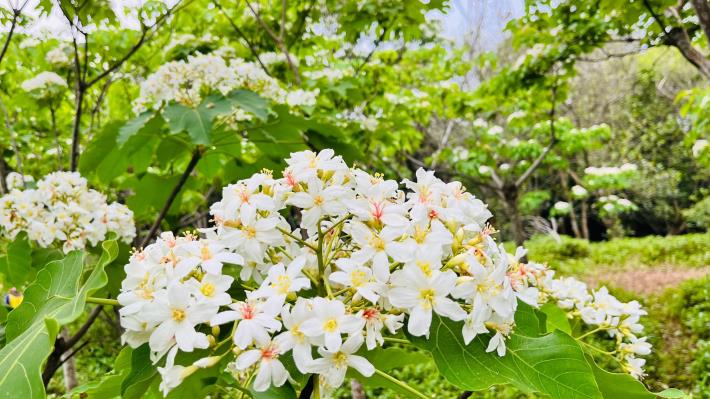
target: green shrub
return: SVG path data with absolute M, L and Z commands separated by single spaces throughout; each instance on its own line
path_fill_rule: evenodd
M 690 227 L 708 231 L 710 228 L 710 196 L 698 202 L 688 209 L 683 212 L 684 218 Z
M 687 281 L 677 288 L 671 289 L 659 297 L 652 298 L 648 305 L 647 330 L 654 348 L 652 357 L 648 359 L 649 368 L 647 370 L 649 374 L 647 381 L 653 388 L 662 389 L 668 384 L 693 393 L 693 398 L 710 399 L 710 276 L 700 279 Z
M 710 233 L 690 234 L 678 236 L 650 236 L 639 238 L 620 238 L 602 242 L 590 242 L 565 236 L 561 237 L 560 244 L 548 236 L 536 236 L 524 243 L 528 251 L 528 258 L 534 261 L 547 263 L 551 266 L 565 273 L 574 273 L 585 272 L 600 266 L 612 266 L 616 268 L 633 268 L 664 265 L 683 267 L 702 267 L 710 264 Z

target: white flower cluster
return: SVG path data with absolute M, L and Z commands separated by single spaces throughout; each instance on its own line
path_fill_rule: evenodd
M 54 72 L 44 71 L 32 78 L 21 83 L 21 88 L 27 92 L 31 92 L 36 90 L 41 91 L 51 91 L 66 88 L 67 84 L 63 78 Z
M 691 150 L 692 153 L 694 158 L 698 158 L 704 152 L 706 148 L 708 148 L 709 143 L 708 140 L 704 139 L 699 139 L 694 142 L 694 143 Z
M 348 110 L 336 115 L 336 117 L 345 121 L 358 123 L 362 129 L 369 131 L 375 131 L 379 125 L 379 120 L 382 116 L 382 111 L 380 108 L 375 115 L 367 115 L 364 113 L 365 105 L 364 103 L 357 106 L 352 110 Z
M 135 235 L 135 229 L 132 212 L 124 205 L 117 203 L 107 204 L 105 195 L 87 187 L 87 181 L 75 172 L 53 172 L 37 182 L 37 189 L 14 190 L 0 198 L 0 230 L 3 236 L 13 239 L 22 231 L 27 232 L 29 239 L 35 241 L 42 247 L 61 244 L 65 253 L 75 249 L 82 249 L 88 244 L 95 245 L 104 240 L 109 232 L 113 232 L 128 244 Z M 12 180 L 19 180 L 24 178 L 14 176 Z
M 202 237 L 190 234 L 179 237 L 164 232 L 155 243 L 131 255 L 119 300 L 125 342 L 134 347 L 147 343 L 156 363 L 167 353 L 166 366 L 158 368 L 162 378 L 161 390 L 166 394 L 196 370 L 219 363 L 222 358 L 234 352 L 237 358 L 226 366 L 240 378 L 255 371 L 253 386 L 256 392 L 284 384 L 291 376 L 281 359 L 289 355 L 300 374 L 317 373 L 322 393 L 327 394 L 342 384 L 349 367 L 368 377 L 376 372 L 371 362 L 356 353 L 363 347 L 373 351 L 404 327 L 410 335 L 428 337 L 433 317 L 462 321 L 462 338 L 467 345 L 479 334 L 491 333 L 486 351 L 506 355 L 506 340 L 513 329 L 518 299 L 536 307 L 543 295 L 535 285 L 539 282 L 520 262 L 522 248 L 511 256 L 493 240 L 487 220 L 492 216 L 485 205 L 457 182 L 445 183 L 421 168 L 413 181 L 405 180 L 403 191 L 396 182 L 350 167 L 330 149 L 317 153 L 306 151 L 291 154 L 280 179 L 267 170 L 223 188 L 223 199 L 210 208 L 216 226 L 201 231 Z M 212 354 L 190 365 L 175 364 L 177 353 L 210 348 Z M 229 324 L 229 334 L 219 329 Z
M 584 169 L 585 174 L 593 176 L 604 176 L 617 175 L 628 172 L 633 172 L 637 170 L 636 164 L 626 163 L 619 167 L 613 166 L 592 167 L 588 167 Z
M 632 211 L 637 209 L 637 207 L 634 203 L 629 200 L 625 198 L 621 198 L 615 195 L 610 195 L 606 196 L 603 196 L 598 199 L 597 203 L 603 215 L 611 216 L 615 216 L 621 213 Z
M 589 192 L 583 186 L 579 185 L 574 185 L 571 189 L 571 193 L 574 199 L 582 199 L 586 198 L 589 194 Z
M 166 232 L 157 242 L 132 255 L 119 299 L 125 340 L 134 347 L 147 342 L 157 359 L 167 352 L 172 360 L 176 352 L 216 346 L 219 335 L 206 335 L 204 324 L 214 327 L 234 322 L 230 337 L 240 354 L 230 367 L 238 371 L 259 364 L 254 386 L 259 391 L 283 384 L 289 376 L 278 357 L 290 351 L 299 372 L 321 374 L 320 381 L 326 391 L 342 384 L 348 366 L 369 377 L 375 370 L 366 359 L 354 354 L 364 344 L 369 351 L 385 343 L 385 335 L 396 334 L 403 324 L 413 336 L 428 336 L 433 316 L 464 322 L 462 332 L 466 344 L 479 334 L 492 333 L 487 350 L 504 356 L 506 339 L 513 327 L 518 298 L 536 306 L 538 291 L 524 283 L 513 285 L 508 274 L 510 265 L 518 262 L 493 240 L 486 222 L 491 216 L 484 203 L 467 193 L 459 182 L 444 183 L 429 172 L 419 169 L 415 181 L 404 180 L 407 192 L 400 190 L 397 182 L 348 167 L 331 149 L 316 153 L 306 151 L 292 154 L 280 180 L 267 171 L 223 188 L 223 199 L 210 208 L 217 226 L 203 231 L 204 239 L 191 235 L 177 238 Z M 161 367 L 164 393 L 170 390 L 186 376 L 184 366 Z M 293 230 L 282 212 L 289 206 L 299 210 L 300 227 Z M 234 299 L 226 292 L 233 284 L 245 290 L 245 299 Z M 319 357 L 312 357 L 312 348 L 316 348 Z
M 570 213 L 572 208 L 571 204 L 569 202 L 561 201 L 557 201 L 553 206 L 552 213 L 562 216 Z
M 147 77 L 145 81 L 141 83 L 140 94 L 135 103 L 135 111 L 140 112 L 150 109 L 156 110 L 171 101 L 176 101 L 186 106 L 195 107 L 202 101 L 203 97 L 211 93 L 220 93 L 225 95 L 234 90 L 241 89 L 249 90 L 278 103 L 287 104 L 291 106 L 314 106 L 318 92 L 301 90 L 289 91 L 281 87 L 278 81 L 270 76 L 257 64 L 237 58 L 228 61 L 217 55 L 209 54 L 203 55 L 199 54 L 190 57 L 185 61 L 174 61 L 164 64 L 154 73 Z
M 584 323 L 592 328 L 588 334 L 605 331 L 616 342 L 616 349 L 610 353 L 618 359 L 624 370 L 636 378 L 640 378 L 644 376 L 645 359 L 637 357 L 651 354 L 651 344 L 646 342 L 647 337 L 639 337 L 644 327 L 639 323 L 640 317 L 647 314 L 636 300 L 624 303 L 609 293 L 605 286 L 593 291 L 589 290 L 586 284 L 572 277 L 554 278 L 554 271 L 550 270 L 539 264 L 529 263 L 519 266 L 515 275 L 526 276 L 535 280 L 535 284 L 541 292 L 541 301 L 554 300 L 559 307 L 567 311 L 569 318 L 580 318 Z
M 45 60 L 50 64 L 56 67 L 65 67 L 70 65 L 71 63 L 69 56 L 71 49 L 66 45 L 63 44 L 59 46 L 48 51 L 45 56 Z
M 6 182 L 6 186 L 8 190 L 19 189 L 25 189 L 26 185 L 34 182 L 34 178 L 29 175 L 23 175 L 19 173 L 15 172 L 9 172 L 5 178 Z

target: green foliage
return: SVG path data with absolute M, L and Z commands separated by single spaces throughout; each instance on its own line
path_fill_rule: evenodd
M 698 229 L 706 230 L 710 230 L 710 197 L 706 197 L 682 213 L 686 221 L 689 225 Z
M 695 398 L 710 398 L 710 382 L 708 378 L 710 370 L 710 333 L 708 327 L 710 320 L 710 277 L 704 277 L 699 279 L 686 281 L 678 287 L 670 289 L 662 295 L 652 298 L 649 305 L 650 331 L 655 349 L 649 362 L 652 366 L 649 370 L 649 383 L 654 386 L 662 386 L 670 382 L 675 386 L 691 392 Z
M 485 353 L 486 343 L 479 335 L 468 346 L 463 343 L 459 333 L 463 324 L 444 320 L 436 316 L 433 320 L 429 339 L 413 339 L 415 344 L 431 352 L 440 371 L 450 382 L 462 389 L 471 390 L 485 389 L 495 384 L 511 384 L 526 392 L 543 392 L 554 398 L 601 398 L 590 368 L 584 357 L 584 353 L 574 339 L 558 330 L 548 335 L 538 338 L 528 337 L 521 335 L 513 335 L 507 344 L 507 356 L 501 357 L 494 353 Z
M 45 396 L 41 373 L 41 367 L 52 350 L 54 340 L 61 326 L 75 320 L 83 313 L 86 298 L 106 284 L 107 278 L 103 268 L 117 257 L 118 249 L 116 241 L 107 241 L 103 243 L 104 252 L 84 283 L 80 284 L 84 268 L 84 253 L 80 251 L 73 251 L 62 260 L 52 262 L 38 274 L 36 281 L 28 287 L 23 303 L 9 314 L 6 326 L 6 345 L 0 352 L 0 392 L 3 396 L 16 395 L 29 398 L 41 398 Z
M 525 243 L 529 258 L 541 262 L 546 262 L 556 269 L 566 272 L 579 272 L 590 271 L 597 267 L 606 266 L 612 266 L 617 269 L 647 267 L 663 265 L 676 265 L 680 267 L 699 267 L 706 266 L 710 261 L 710 254 L 707 250 L 710 246 L 710 234 L 689 234 L 680 236 L 650 236 L 638 238 L 621 238 L 608 241 L 591 243 L 587 241 L 563 236 L 560 244 L 553 239 L 545 236 L 537 236 Z
M 26 233 L 22 232 L 12 242 L 8 243 L 5 251 L 5 255 L 0 256 L 0 272 L 9 284 L 19 287 L 23 287 L 31 273 L 32 259 L 31 254 L 32 250 Z

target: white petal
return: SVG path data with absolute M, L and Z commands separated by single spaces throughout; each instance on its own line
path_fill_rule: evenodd
M 361 374 L 366 377 L 370 377 L 374 374 L 375 370 L 374 366 L 366 359 L 363 357 L 355 355 L 349 355 L 347 362 L 349 366 L 354 368 Z

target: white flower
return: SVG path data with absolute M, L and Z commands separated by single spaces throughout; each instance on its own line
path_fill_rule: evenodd
M 641 379 L 645 374 L 643 368 L 646 362 L 646 360 L 642 358 L 637 358 L 632 356 L 628 356 L 624 359 L 623 368 L 636 379 Z
M 280 311 L 281 301 L 271 299 L 264 301 L 249 299 L 245 301 L 233 303 L 228 306 L 233 310 L 221 312 L 210 319 L 210 325 L 219 325 L 234 321 L 238 322 L 236 330 L 233 336 L 233 341 L 238 348 L 244 349 L 254 342 L 261 345 L 266 344 L 270 339 L 270 334 L 280 329 L 281 324 L 276 318 Z
M 287 294 L 305 289 L 310 287 L 310 280 L 301 273 L 306 261 L 306 256 L 300 256 L 296 258 L 286 267 L 281 263 L 271 266 L 268 271 L 268 275 L 260 287 L 249 296 L 255 298 L 278 298 L 283 302 Z
M 348 367 L 352 367 L 365 377 L 369 377 L 373 375 L 375 371 L 374 367 L 366 358 L 353 354 L 363 345 L 363 337 L 359 334 L 355 334 L 350 336 L 342 345 L 339 349 L 331 350 L 324 348 L 318 348 L 318 352 L 322 357 L 313 361 L 311 367 L 311 371 L 325 376 L 327 383 L 335 387 L 342 386 Z
M 641 356 L 645 356 L 650 354 L 652 348 L 651 344 L 646 342 L 647 337 L 639 338 L 634 337 L 630 337 L 630 343 L 622 343 L 620 346 L 621 350 L 625 352 L 630 353 Z
M 499 356 L 504 356 L 506 351 L 505 342 L 505 338 L 500 332 L 496 332 L 494 336 L 490 338 L 489 344 L 486 349 L 486 352 L 498 351 L 497 352 Z
M 317 297 L 312 300 L 312 305 L 313 317 L 301 324 L 301 330 L 306 336 L 314 338 L 323 338 L 325 348 L 331 351 L 338 351 L 342 343 L 341 333 L 353 334 L 361 330 L 364 323 L 357 317 L 346 313 L 345 305 L 341 302 L 337 300 L 333 300 Z
M 373 303 L 377 302 L 379 298 L 378 292 L 382 289 L 383 284 L 374 279 L 371 269 L 363 266 L 358 266 L 362 263 L 346 258 L 336 260 L 337 267 L 342 271 L 336 271 L 330 274 L 329 280 L 335 283 L 340 284 L 346 287 L 354 288 L 358 294 Z
M 692 153 L 695 158 L 699 157 L 702 152 L 707 148 L 709 144 L 708 140 L 704 139 L 699 139 L 694 142 L 694 143 L 692 147 Z
M 285 305 L 281 312 L 281 317 L 285 330 L 274 339 L 284 351 L 292 350 L 294 361 L 299 371 L 304 374 L 308 373 L 308 368 L 312 360 L 311 345 L 305 335 L 300 328 L 302 323 L 311 318 L 312 309 L 309 303 L 302 298 L 299 298 L 294 306 L 289 310 L 289 305 Z
M 44 71 L 32 78 L 21 83 L 21 88 L 26 91 L 29 92 L 36 90 L 45 90 L 54 88 L 59 89 L 67 87 L 66 81 L 60 76 L 53 72 Z
M 307 229 L 311 236 L 317 231 L 317 223 L 321 217 L 325 216 L 340 215 L 344 214 L 346 210 L 345 206 L 342 201 L 344 199 L 346 192 L 345 188 L 337 185 L 325 187 L 320 179 L 310 178 L 308 181 L 308 190 L 294 193 L 287 199 L 286 203 L 303 209 L 302 214 L 301 227 Z
M 193 300 L 188 286 L 179 284 L 170 285 L 164 295 L 156 295 L 156 300 L 145 306 L 144 311 L 147 320 L 156 324 L 157 326 L 150 336 L 149 344 L 153 351 L 160 352 L 171 346 L 174 341 L 182 351 L 191 351 L 195 348 L 206 348 L 209 344 L 205 334 L 196 331 L 195 325 L 207 322 L 216 312 L 217 307 L 212 305 L 199 303 Z
M 156 368 L 161 377 L 161 382 L 159 386 L 160 391 L 161 391 L 165 397 L 171 390 L 175 388 L 183 382 L 183 380 L 192 374 L 199 368 L 193 365 L 187 367 L 175 364 L 175 359 L 178 347 L 174 347 L 168 354 L 165 366 Z
M 437 271 L 433 272 L 431 277 L 427 277 L 418 267 L 406 267 L 392 275 L 392 279 L 395 285 L 389 294 L 390 301 L 394 306 L 406 309 L 409 313 L 408 332 L 415 336 L 428 336 L 432 317 L 432 310 L 438 314 L 456 321 L 465 319 L 466 314 L 461 307 L 447 296 L 455 286 L 456 275 L 451 271 L 441 272 Z
M 289 374 L 281 362 L 278 358 L 283 352 L 277 343 L 273 342 L 266 342 L 257 349 L 248 350 L 240 354 L 235 362 L 237 370 L 243 370 L 253 365 L 254 363 L 259 362 L 258 370 L 253 385 L 255 391 L 260 392 L 264 392 L 271 386 L 279 387 L 283 385 L 289 377 Z

